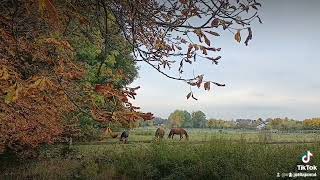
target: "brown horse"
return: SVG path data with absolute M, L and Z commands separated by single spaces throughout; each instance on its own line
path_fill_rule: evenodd
M 155 138 L 158 139 L 163 139 L 165 132 L 164 128 L 163 127 L 160 127 L 156 130 L 155 134 Z
M 104 134 L 105 137 L 109 135 L 113 138 L 114 138 L 118 137 L 119 133 L 116 133 L 112 132 L 112 131 L 109 127 L 105 129 Z
M 175 134 L 181 135 L 180 136 L 180 141 L 183 137 L 184 134 L 186 138 L 187 141 L 188 139 L 188 135 L 185 129 L 181 128 L 172 128 L 170 131 L 169 135 L 168 136 L 169 139 L 171 136 L 172 140 Z

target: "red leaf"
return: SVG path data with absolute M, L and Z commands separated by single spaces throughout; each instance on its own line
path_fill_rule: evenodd
M 215 18 L 211 23 L 211 27 L 218 27 L 219 25 L 220 20 L 217 18 Z
M 204 82 L 204 89 L 206 90 L 210 90 L 210 82 L 206 82 L 205 84 Z

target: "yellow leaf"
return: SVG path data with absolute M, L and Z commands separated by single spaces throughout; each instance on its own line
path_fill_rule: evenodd
M 39 8 L 39 10 L 42 17 L 44 15 L 44 11 L 47 10 L 49 14 L 49 17 L 53 19 L 51 20 L 58 21 L 58 14 L 56 9 L 52 1 L 53 0 L 38 0 Z
M 4 66 L 1 70 L 0 68 L 0 80 L 8 80 L 9 78 L 9 72 L 8 71 Z
M 234 37 L 236 41 L 240 43 L 241 39 L 240 31 L 239 29 L 235 35 L 235 37 Z
M 38 2 L 39 6 L 39 10 L 41 14 L 42 15 L 43 15 L 46 5 L 46 4 L 45 0 L 39 0 Z
M 37 79 L 34 83 L 29 86 L 29 89 L 37 89 L 41 91 L 49 89 L 53 86 L 53 84 L 49 79 L 45 77 L 40 77 L 42 78 Z
M 7 93 L 4 99 L 5 101 L 5 103 L 9 104 L 13 102 L 17 102 L 16 101 L 18 98 L 19 92 L 20 92 L 22 88 L 20 87 L 16 84 L 14 84 L 14 85 L 10 87 L 7 91 Z

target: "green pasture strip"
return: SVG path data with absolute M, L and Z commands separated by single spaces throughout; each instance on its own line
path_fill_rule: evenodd
M 117 143 L 111 144 L 83 145 L 66 146 L 64 145 L 54 145 L 45 147 L 37 160 L 27 161 L 21 162 L 14 165 L 9 165 L 4 169 L 0 170 L 0 179 L 91 179 L 180 179 L 276 179 L 276 172 L 291 172 L 295 170 L 297 164 L 301 163 L 301 156 L 307 149 L 316 155 L 320 153 L 320 143 L 312 144 L 299 144 L 295 143 L 285 144 L 257 144 L 245 141 L 241 142 L 230 142 L 216 139 L 211 141 L 198 143 L 197 141 L 177 141 L 173 142 L 169 141 L 165 141 L 158 143 L 135 143 L 123 144 Z M 312 159 L 311 163 L 320 167 L 320 156 L 316 156 Z

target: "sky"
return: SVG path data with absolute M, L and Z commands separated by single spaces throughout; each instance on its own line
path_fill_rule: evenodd
M 214 40 L 215 47 L 221 47 L 223 52 L 219 53 L 222 57 L 218 66 L 205 62 L 192 66 L 196 74 L 205 74 L 205 78 L 226 84 L 226 88 L 213 86 L 211 91 L 195 90 L 195 95 L 199 100 L 187 100 L 186 96 L 190 90 L 188 85 L 165 77 L 144 63 L 139 63 L 139 78 L 135 80 L 131 86 L 141 85 L 136 98 L 133 102 L 140 107 L 142 111 L 151 112 L 160 117 L 166 118 L 176 109 L 186 110 L 190 112 L 200 110 L 204 112 L 208 118 L 220 118 L 228 120 L 243 118 L 249 118 L 253 119 L 262 118 L 288 117 L 300 120 L 313 117 L 320 117 L 320 75 L 319 71 L 320 65 L 319 57 L 320 47 L 320 1 L 316 0 L 267 0 L 261 1 L 262 7 L 259 12 L 263 24 L 252 24 L 253 39 L 249 42 L 249 46 L 237 43 L 231 33 L 224 33 L 218 38 Z M 192 76 L 192 70 L 188 75 Z

